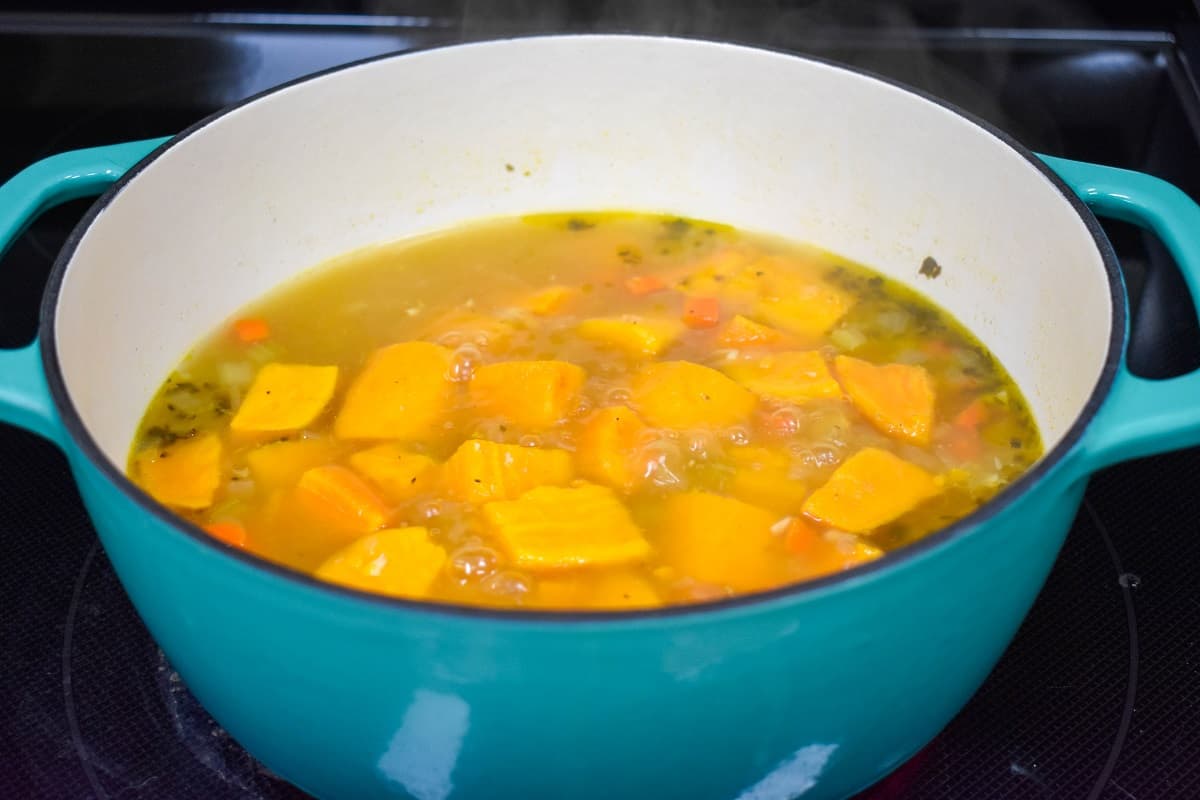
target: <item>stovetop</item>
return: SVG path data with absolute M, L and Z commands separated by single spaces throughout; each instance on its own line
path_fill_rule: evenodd
M 919 86 L 1001 126 L 1037 151 L 1152 171 L 1200 198 L 1200 99 L 1187 66 L 1197 31 L 1192 13 L 1181 11 L 1139 30 L 1114 28 L 1111 17 L 1080 12 L 1020 19 L 958 14 L 938 20 L 936 2 L 848 15 L 820 2 L 773 2 L 752 14 L 740 4 L 672 3 L 680 15 L 648 17 L 637 3 L 411 3 L 410 13 L 375 18 L 214 14 L 179 16 L 0 14 L 0 110 L 7 146 L 0 153 L 0 180 L 36 158 L 69 148 L 170 134 L 223 105 L 298 75 L 381 53 L 512 33 L 590 28 L 696 34 L 770 45 L 852 64 Z M 1062 553 L 1034 609 L 986 685 L 942 734 L 864 798 L 1200 798 L 1200 452 L 1192 450 L 1115 467 L 1096 476 Z M 0 425 L 0 798 L 131 798 L 229 800 L 305 797 L 251 758 L 198 706 L 141 625 L 95 537 L 63 459 L 50 444 Z M 1106 223 L 1133 294 L 1134 328 L 1130 363 L 1141 374 L 1158 378 L 1200 366 L 1200 334 L 1184 288 L 1160 245 L 1129 226 Z M 0 265 L 0 346 L 16 346 L 33 338 L 39 295 L 54 254 L 89 203 L 81 200 L 48 213 L 18 241 Z M 1142 3 L 1139 24 L 1155 18 Z

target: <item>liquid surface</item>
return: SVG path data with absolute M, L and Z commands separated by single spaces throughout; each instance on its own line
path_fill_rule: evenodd
M 636 214 L 604 213 L 493 220 L 350 254 L 285 285 L 221 326 L 186 357 L 151 402 L 132 446 L 128 474 L 152 496 L 230 545 L 338 583 L 384 594 L 505 607 L 608 609 L 699 602 L 810 579 L 870 561 L 943 527 L 983 504 L 1042 455 L 1040 438 L 1023 397 L 996 360 L 947 313 L 903 287 L 824 251 L 703 222 Z

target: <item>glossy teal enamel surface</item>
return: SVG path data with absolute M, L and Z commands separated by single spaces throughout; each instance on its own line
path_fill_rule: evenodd
M 37 216 L 48 209 L 76 198 L 98 195 L 166 139 L 156 139 L 71 151 L 49 157 L 27 167 L 0 187 L 0 256 Z M 0 421 L 20 426 L 61 444 L 63 433 L 42 370 L 39 344 L 36 340 L 27 347 L 0 352 Z
M 585 619 L 462 612 L 362 597 L 267 569 L 149 510 L 145 500 L 111 478 L 74 437 L 63 435 L 33 348 L 4 354 L 0 366 L 0 418 L 39 431 L 61 443 L 110 559 L 144 621 L 188 686 L 229 732 L 273 770 L 322 798 L 528 798 L 673 797 L 760 800 L 844 797 L 894 768 L 936 734 L 978 688 L 1012 637 L 1046 577 L 1080 501 L 1087 471 L 1105 463 L 1196 442 L 1199 403 L 1185 404 L 1195 375 L 1154 385 L 1124 373 L 1075 451 L 971 528 L 813 589 L 708 610 Z M 1195 287 L 1200 213 L 1185 197 L 1141 176 L 1049 160 L 1100 213 L 1116 213 L 1161 231 Z M 0 188 L 0 210 L 9 238 L 49 202 L 80 194 L 74 177 L 89 164 L 121 165 L 107 156 L 87 162 L 78 152 L 19 181 Z M 116 174 L 107 167 L 86 171 L 91 192 L 99 190 Z M 139 143 L 118 151 L 130 164 L 157 143 Z
M 1200 371 L 1167 380 L 1149 380 L 1130 374 L 1122 358 L 1121 371 L 1104 405 L 1092 423 L 1080 449 L 1081 458 L 1087 472 L 1123 460 L 1200 444 Z M 1043 160 L 1099 215 L 1131 222 L 1152 231 L 1167 247 L 1183 275 L 1195 303 L 1200 297 L 1200 209 L 1192 199 L 1172 184 L 1144 173 L 1044 156 Z

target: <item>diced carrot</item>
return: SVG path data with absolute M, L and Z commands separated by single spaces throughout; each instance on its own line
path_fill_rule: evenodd
M 301 474 L 309 469 L 333 461 L 338 450 L 334 440 L 327 438 L 314 438 L 294 439 L 266 444 L 247 453 L 246 462 L 257 488 L 267 491 L 289 488 L 297 482 Z
M 755 395 L 725 375 L 709 367 L 687 361 L 669 361 L 650 364 L 635 375 L 632 388 L 633 405 L 650 424 L 663 427 L 684 429 L 688 428 L 725 427 L 743 422 L 750 416 L 757 404 Z
M 953 424 L 958 427 L 977 430 L 987 418 L 988 410 L 985 402 L 982 397 L 977 397 L 957 414 L 953 420 Z
M 921 350 L 928 355 L 934 358 L 943 358 L 952 354 L 953 348 L 944 339 L 938 338 L 930 338 L 921 343 Z
M 805 483 L 790 476 L 791 459 L 783 452 L 760 447 L 740 447 L 731 450 L 731 457 L 736 468 L 729 480 L 728 490 L 735 498 L 784 514 L 800 513 L 806 495 Z
M 235 321 L 233 327 L 234 333 L 238 340 L 247 344 L 263 341 L 270 337 L 270 329 L 268 323 L 260 318 L 243 318 Z
M 343 530 L 365 533 L 373 531 L 383 526 L 390 514 L 389 508 L 364 481 L 348 468 L 336 465 L 326 465 L 308 470 L 302 474 L 295 489 L 295 498 L 308 512 L 325 523 Z
M 858 452 L 839 466 L 825 484 L 810 495 L 803 507 L 804 513 L 833 527 L 853 533 L 869 532 L 902 516 L 941 491 L 940 482 L 924 470 L 887 451 L 868 447 Z
M 781 519 L 778 515 L 736 499 L 699 491 L 671 494 L 663 501 L 656 541 L 659 557 L 663 564 L 673 567 L 680 575 L 701 581 L 728 586 L 737 591 L 747 591 L 776 585 L 785 579 L 781 560 L 769 549 L 776 538 L 770 529 Z
M 625 406 L 614 406 L 596 410 L 583 426 L 576 443 L 575 457 L 580 473 L 591 479 L 619 489 L 631 490 L 643 476 L 637 462 L 636 449 L 648 428 L 633 410 Z
M 790 520 L 784 536 L 784 545 L 786 550 L 797 555 L 803 555 L 810 554 L 822 544 L 824 540 L 817 528 L 803 519 L 797 517 Z
M 211 522 L 203 526 L 204 530 L 213 537 L 229 545 L 241 548 L 246 545 L 247 537 L 247 531 L 240 523 L 233 521 Z
M 331 401 L 337 383 L 338 367 L 269 363 L 258 371 L 241 404 L 229 424 L 230 430 L 241 433 L 282 432 L 298 430 L 313 422 Z
M 425 342 L 411 341 L 388 346 L 374 352 L 349 388 L 334 425 L 335 436 L 345 439 L 390 439 L 413 441 L 432 438 L 439 430 L 452 405 L 455 386 L 448 380 L 452 354 L 447 348 Z
M 942 445 L 947 453 L 957 462 L 969 462 L 977 460 L 983 454 L 983 444 L 982 439 L 977 429 L 956 425 L 951 426 Z
M 140 451 L 135 458 L 135 479 L 142 488 L 159 502 L 169 506 L 195 510 L 206 508 L 212 504 L 213 498 L 221 483 L 223 447 L 217 434 L 202 434 L 176 443 L 164 448 L 150 448 Z
M 533 430 L 549 428 L 570 413 L 587 377 L 586 373 L 580 366 L 564 361 L 509 361 L 482 366 L 475 371 L 469 383 L 469 392 L 472 403 L 481 413 L 502 417 L 521 427 Z
M 788 351 L 769 355 L 749 360 L 731 362 L 725 369 L 726 374 L 760 396 L 770 399 L 795 402 L 817 399 L 834 399 L 842 397 L 842 388 L 832 375 L 822 354 L 817 351 Z
M 565 305 L 575 296 L 577 290 L 567 286 L 552 286 L 536 292 L 528 297 L 523 303 L 524 307 L 539 316 L 546 316 L 554 314 L 562 310 Z
M 503 444 L 473 438 L 462 443 L 444 465 L 442 471 L 442 483 L 449 496 L 464 502 L 480 503 L 495 500 L 514 499 L 530 489 L 545 485 L 564 485 L 572 479 L 571 455 L 566 451 L 554 448 L 527 447 L 511 444 Z
M 793 518 L 789 523 L 784 540 L 784 547 L 796 557 L 794 579 L 811 579 L 843 570 L 883 554 L 879 549 L 858 541 L 848 550 L 843 543 L 836 543 L 828 539 L 811 523 L 802 518 Z
M 636 296 L 644 296 L 662 290 L 666 288 L 666 284 L 661 278 L 651 275 L 634 275 L 625 280 L 625 286 L 630 293 Z
M 837 377 L 856 408 L 879 429 L 888 434 L 923 446 L 929 444 L 932 429 L 935 401 L 933 382 L 927 370 L 919 366 L 903 364 L 890 364 L 881 366 L 845 355 L 839 355 L 834 359 Z
M 542 608 L 565 609 L 605 609 L 648 608 L 662 605 L 662 601 L 652 584 L 645 578 L 631 571 L 619 569 L 606 569 L 597 571 L 581 572 L 560 577 L 548 576 L 538 581 L 532 604 Z
M 701 329 L 714 327 L 720 322 L 720 302 L 718 298 L 710 296 L 691 296 L 685 299 L 682 320 L 687 326 L 694 329 Z
M 684 326 L 678 320 L 630 315 L 618 317 L 594 318 L 583 320 L 575 330 L 582 338 L 619 349 L 634 357 L 658 355 L 673 343 L 684 332 Z
M 611 489 L 591 484 L 583 484 L 568 488 L 544 486 L 528 491 L 515 500 L 489 502 L 482 507 L 483 516 L 491 532 L 500 542 L 507 555 L 519 567 L 533 571 L 550 571 L 588 566 L 610 566 L 639 562 L 649 554 L 650 547 L 624 505 Z
M 350 466 L 378 489 L 391 503 L 401 503 L 419 494 L 431 491 L 436 487 L 439 473 L 436 463 L 429 456 L 413 452 L 396 443 L 386 443 L 352 454 L 349 459 Z
M 440 573 L 447 559 L 446 550 L 430 540 L 428 531 L 423 526 L 382 530 L 355 540 L 326 559 L 315 571 L 315 576 L 323 580 L 366 591 L 385 595 L 417 598 L 426 596 Z
M 729 346 L 738 346 L 772 344 L 780 342 L 783 338 L 783 334 L 777 329 L 756 322 L 745 316 L 739 314 L 733 317 L 718 336 L 718 341 L 722 344 Z

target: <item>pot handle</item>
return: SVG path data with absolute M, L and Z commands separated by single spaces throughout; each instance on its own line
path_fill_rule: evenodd
M 33 220 L 50 208 L 80 197 L 99 195 L 134 165 L 167 140 L 160 138 L 71 151 L 48 157 L 27 167 L 0 186 L 0 259 Z M 62 429 L 43 372 L 39 343 L 37 339 L 23 348 L 0 351 L 0 420 L 34 432 L 58 444 L 63 444 Z
M 1124 351 L 1113 387 L 1082 439 L 1079 452 L 1084 469 L 1089 473 L 1114 463 L 1200 444 L 1200 370 L 1165 380 L 1144 379 L 1129 372 Z M 1040 156 L 1097 215 L 1130 222 L 1153 232 L 1167 248 L 1181 272 L 1200 314 L 1200 208 L 1188 195 L 1170 183 L 1139 172 L 1046 156 Z

